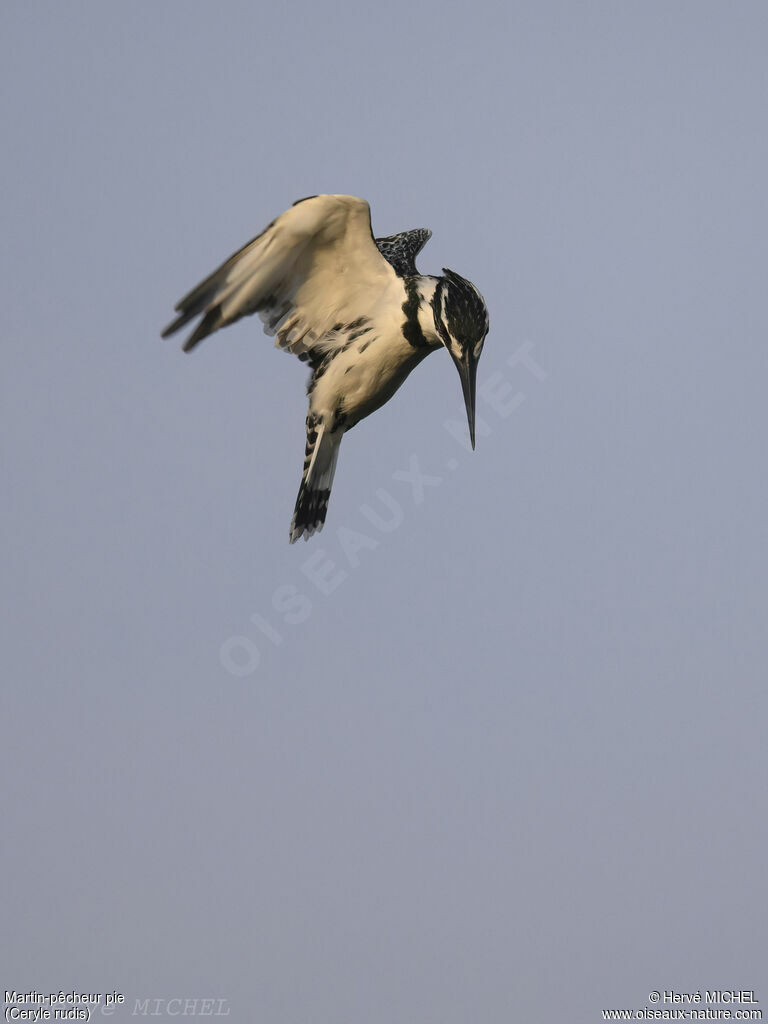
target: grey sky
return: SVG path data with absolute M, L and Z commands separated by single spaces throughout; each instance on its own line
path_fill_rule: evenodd
M 125 993 L 124 1020 L 142 999 L 223 998 L 233 1021 L 349 1024 L 600 1021 L 602 1009 L 644 1007 L 652 990 L 754 989 L 766 1006 L 766 667 L 768 316 L 766 312 L 768 12 L 753 3 L 406 4 L 5 3 L 0 14 L 3 139 L 2 393 L 5 496 L 2 616 L 4 672 L 2 988 Z M 492 325 L 480 365 L 478 450 L 467 453 L 461 385 L 447 353 L 430 356 L 388 405 L 345 437 L 325 531 L 305 546 L 286 543 L 302 463 L 305 367 L 274 349 L 251 319 L 207 340 L 192 357 L 158 336 L 182 293 L 298 197 L 329 190 L 367 197 L 377 235 L 425 225 L 434 233 L 419 262 L 428 273 L 447 266 L 472 279 L 487 299 Z M 374 521 L 388 510 L 382 487 L 399 510 L 389 532 Z M 433 479 L 414 490 L 413 466 Z

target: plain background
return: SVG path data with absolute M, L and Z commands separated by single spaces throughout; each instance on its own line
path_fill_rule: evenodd
M 2 988 L 125 993 L 121 1020 L 136 1014 L 137 1000 L 221 998 L 233 1021 L 339 1024 L 600 1021 L 602 1009 L 645 1007 L 649 991 L 748 988 L 767 1000 L 766 790 L 767 352 L 768 13 L 762 3 L 450 3 L 5 2 L 2 6 L 2 386 L 3 505 Z M 191 357 L 158 335 L 184 292 L 298 197 L 344 191 L 368 198 L 377 235 L 425 225 L 435 232 L 419 263 L 427 273 L 448 266 L 474 281 L 486 297 L 492 322 L 479 372 L 486 432 L 468 453 L 459 378 L 445 352 L 428 358 L 387 406 L 344 439 L 326 530 L 307 545 L 286 543 L 302 463 L 305 367 L 273 349 L 252 319 L 211 338 Z M 403 476 L 414 465 L 433 478 L 419 494 Z M 396 526 L 376 527 L 365 506 Z

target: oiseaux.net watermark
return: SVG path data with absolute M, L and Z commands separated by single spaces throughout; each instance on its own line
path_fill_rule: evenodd
M 613 1009 L 601 1011 L 601 1020 L 608 1021 L 760 1021 L 764 1018 L 758 1005 L 760 1001 L 754 989 L 706 989 L 693 992 L 670 989 L 654 990 L 648 993 L 647 1000 L 649 1004 L 637 1009 Z
M 424 504 L 451 476 L 460 465 L 459 458 L 449 457 L 439 470 L 417 454 L 411 454 L 407 466 L 400 466 L 390 474 L 387 486 L 378 488 L 373 498 L 360 505 L 354 524 L 335 527 L 335 548 L 328 550 L 328 529 L 324 533 L 325 545 L 316 547 L 300 565 L 301 583 L 284 582 L 274 587 L 268 600 L 269 612 L 256 611 L 251 614 L 246 629 L 225 639 L 219 650 L 220 665 L 233 677 L 244 678 L 253 675 L 261 665 L 263 647 L 281 647 L 291 630 L 307 621 L 319 601 L 325 601 L 343 585 L 352 572 L 364 564 L 364 553 L 378 550 L 406 521 L 411 510 Z M 505 371 L 495 370 L 479 383 L 477 389 L 479 404 L 485 414 L 476 417 L 476 435 L 480 438 L 491 436 L 499 423 L 507 420 L 524 405 L 532 388 L 541 385 L 549 375 L 530 340 L 524 340 L 505 361 Z M 471 452 L 466 422 L 448 418 L 443 425 L 462 453 Z

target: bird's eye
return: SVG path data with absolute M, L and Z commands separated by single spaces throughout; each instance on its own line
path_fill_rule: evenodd
M 478 359 L 482 351 L 484 343 L 484 337 L 479 340 L 479 342 L 475 345 L 474 352 L 474 358 Z

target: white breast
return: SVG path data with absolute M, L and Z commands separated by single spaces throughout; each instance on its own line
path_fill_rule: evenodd
M 371 332 L 357 340 L 347 349 L 336 356 L 318 382 L 311 396 L 311 410 L 325 417 L 333 417 L 340 408 L 345 415 L 347 429 L 377 409 L 392 397 L 413 368 L 429 353 L 430 349 L 414 349 L 402 335 L 402 313 L 398 321 L 392 316 L 389 323 L 375 322 Z

